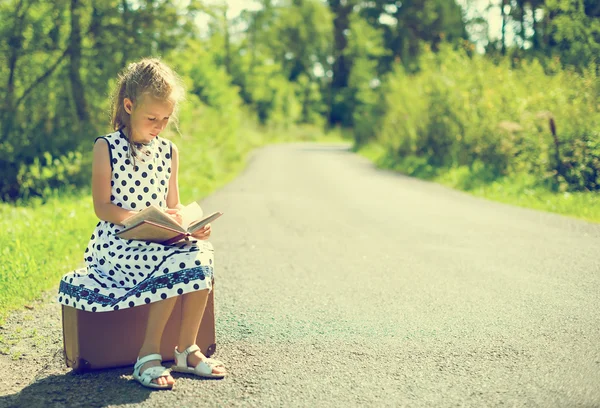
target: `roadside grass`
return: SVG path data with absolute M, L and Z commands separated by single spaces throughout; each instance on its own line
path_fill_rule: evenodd
M 39 199 L 31 199 L 24 203 L 10 204 L 0 202 L 0 326 L 11 311 L 25 307 L 31 308 L 42 299 L 42 293 L 57 286 L 62 276 L 70 271 L 83 266 L 83 254 L 91 234 L 98 220 L 94 213 L 90 188 L 75 192 L 58 192 L 43 201 Z M 193 137 L 183 138 L 175 134 L 168 135 L 180 149 L 180 167 L 179 174 L 180 196 L 183 204 L 202 199 L 233 179 L 244 169 L 249 152 L 264 144 L 297 141 L 330 142 L 341 142 L 344 135 L 337 130 L 326 133 L 315 127 L 301 127 L 283 130 L 263 130 L 254 125 L 247 125 L 239 132 L 244 141 L 236 145 L 235 149 L 219 148 L 215 147 L 208 149 L 202 144 L 194 141 L 203 139 Z
M 555 213 L 595 223 L 600 223 L 600 194 L 591 192 L 555 193 L 535 186 L 535 180 L 527 176 L 505 178 L 489 182 L 484 181 L 480 175 L 474 173 L 466 167 L 451 169 L 439 174 L 432 168 L 425 166 L 420 166 L 409 159 L 404 162 L 397 162 L 389 159 L 383 146 L 374 143 L 370 143 L 358 149 L 357 153 L 367 158 L 373 162 L 380 168 L 396 171 L 422 179 L 431 181 L 484 198 L 513 205 Z
M 90 235 L 96 222 L 90 194 L 84 191 L 78 194 L 61 195 L 58 193 L 43 203 L 39 200 L 30 200 L 26 206 L 15 206 L 4 203 L 0 205 L 0 324 L 8 311 L 30 304 L 38 298 L 42 290 L 47 289 L 58 283 L 61 273 L 74 268 L 83 261 L 83 252 L 87 243 L 86 236 Z

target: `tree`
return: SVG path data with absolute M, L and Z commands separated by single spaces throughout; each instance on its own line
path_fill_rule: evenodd
M 547 22 L 549 30 L 549 54 L 557 53 L 565 64 L 581 67 L 586 67 L 593 62 L 597 62 L 600 54 L 600 7 L 596 1 L 572 0 L 568 1 L 546 0 Z
M 107 101 L 108 88 L 128 61 L 144 56 L 165 54 L 183 43 L 182 39 L 192 37 L 194 18 L 199 8 L 199 1 L 191 0 L 183 7 L 175 0 L 57 0 L 49 3 L 36 0 L 9 0 L 0 3 L 0 52 L 7 57 L 0 61 L 0 91 L 4 95 L 0 117 L 0 167 L 3 177 L 0 181 L 0 198 L 15 198 L 22 193 L 19 180 L 29 173 L 29 167 L 35 162 L 45 166 L 48 180 L 54 177 L 52 167 L 57 159 L 79 149 L 83 145 L 89 147 L 90 139 L 96 134 L 108 130 Z
M 407 0 L 400 2 L 385 0 L 368 1 L 360 5 L 360 13 L 373 27 L 384 30 L 385 47 L 392 52 L 381 60 L 381 72 L 389 72 L 394 62 L 399 60 L 410 72 L 417 69 L 421 45 L 425 44 L 435 51 L 439 49 L 440 42 L 452 42 L 467 38 L 467 34 L 462 11 L 455 1 L 439 0 L 426 1 L 414 0 Z
M 315 0 L 287 0 L 274 5 L 272 1 L 264 0 L 261 9 L 254 11 L 247 11 L 240 17 L 247 27 L 247 35 L 241 37 L 236 45 L 238 59 L 232 74 L 234 84 L 240 85 L 242 98 L 257 110 L 261 122 L 268 123 L 270 115 L 276 115 L 277 106 L 291 106 L 299 103 L 301 113 L 297 121 L 314 123 L 318 115 L 324 114 L 323 96 L 329 88 L 325 78 L 330 68 L 332 16 L 326 6 Z M 274 89 L 261 89 L 269 85 Z M 290 112 L 296 112 L 295 108 L 290 108 Z
M 70 32 L 68 51 L 70 64 L 69 65 L 69 75 L 71 86 L 71 92 L 76 113 L 80 122 L 87 122 L 89 118 L 88 108 L 81 75 L 82 40 L 81 35 L 81 28 L 82 6 L 80 0 L 71 0 L 70 8 L 71 18 L 71 34 Z
M 352 61 L 352 66 L 348 86 L 344 93 L 349 118 L 345 118 L 352 126 L 356 146 L 360 146 L 374 138 L 379 127 L 379 122 L 383 115 L 383 110 L 381 86 L 383 82 L 381 77 L 378 73 L 378 60 L 390 53 L 383 45 L 383 36 L 380 30 L 373 27 L 364 19 L 357 14 L 353 14 L 351 18 L 350 31 L 348 35 L 348 46 L 344 54 Z
M 348 42 L 346 37 L 350 26 L 350 18 L 354 8 L 358 2 L 357 0 L 328 0 L 329 6 L 334 16 L 333 21 L 333 30 L 334 36 L 332 77 L 331 88 L 329 121 L 331 124 L 342 123 L 348 125 L 347 121 L 343 120 L 344 105 L 337 102 L 343 90 L 347 87 L 350 74 L 351 67 L 345 52 Z

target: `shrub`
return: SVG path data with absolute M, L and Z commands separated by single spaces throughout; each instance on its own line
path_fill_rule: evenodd
M 592 66 L 582 74 L 569 70 L 560 70 L 549 74 L 538 61 L 524 62 L 517 68 L 511 68 L 508 60 L 495 64 L 481 56 L 468 57 L 464 52 L 443 49 L 439 54 L 425 52 L 419 74 L 407 75 L 398 65 L 386 84 L 385 113 L 378 132 L 378 139 L 398 161 L 412 156 L 419 157 L 428 164 L 441 169 L 465 166 L 492 179 L 509 175 L 533 174 L 539 185 L 558 191 L 592 191 L 600 189 L 600 146 L 598 98 L 600 88 L 596 77 L 597 67 Z

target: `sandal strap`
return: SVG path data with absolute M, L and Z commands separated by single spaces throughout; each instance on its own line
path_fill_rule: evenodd
M 209 375 L 213 373 L 213 369 L 217 367 L 224 367 L 224 363 L 218 360 L 211 358 L 206 358 L 201 361 L 193 368 L 196 373 L 203 375 Z M 186 367 L 191 368 L 187 360 L 188 355 L 201 350 L 195 343 L 182 352 L 178 352 L 177 346 L 175 349 L 175 359 L 177 367 Z
M 183 353 L 184 353 L 186 357 L 186 359 L 188 355 L 191 354 L 196 351 L 200 350 L 199 346 L 195 344 L 192 345 L 182 352 Z
M 170 375 L 171 370 L 167 369 L 162 366 L 155 366 L 145 370 L 141 375 L 141 381 L 148 386 L 152 381 L 161 377 Z
M 138 370 L 139 372 L 139 368 L 144 364 L 150 361 L 153 361 L 157 360 L 162 362 L 162 356 L 159 354 L 149 354 L 149 355 L 139 358 L 135 364 L 134 369 Z
M 183 351 L 179 353 L 177 346 L 175 348 L 175 361 L 177 366 L 182 367 L 188 367 L 188 363 L 187 361 L 188 355 L 200 349 L 196 344 L 193 344 Z
M 214 366 L 205 360 L 204 360 L 194 367 L 194 371 L 199 374 L 202 375 L 209 375 L 213 373 L 213 370 Z

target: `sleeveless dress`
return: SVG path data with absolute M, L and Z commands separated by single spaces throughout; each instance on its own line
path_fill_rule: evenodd
M 101 220 L 94 229 L 84 255 L 85 266 L 63 276 L 59 284 L 58 303 L 86 311 L 99 312 L 118 310 L 151 303 L 198 290 L 212 289 L 214 250 L 210 242 L 189 237 L 177 243 L 167 245 L 136 240 L 122 239 L 114 235 L 125 227 Z M 135 159 L 135 165 L 129 154 L 127 137 L 120 131 L 101 137 L 108 142 L 112 169 L 111 186 L 111 203 L 130 210 L 138 211 L 153 204 L 165 209 L 171 168 L 172 143 L 159 137 L 143 147 Z

